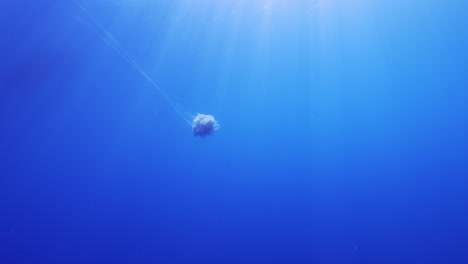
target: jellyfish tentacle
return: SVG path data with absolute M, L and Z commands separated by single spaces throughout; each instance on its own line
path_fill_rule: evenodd
M 203 138 L 214 133 L 214 132 L 220 128 L 219 124 L 212 115 L 198 114 L 194 117 L 183 111 L 180 106 L 174 103 L 174 102 L 166 93 L 143 69 L 136 61 L 126 50 L 119 41 L 92 16 L 86 7 L 84 2 L 80 0 L 73 0 L 76 5 L 80 8 L 87 17 L 91 25 L 89 25 L 107 44 L 111 48 L 143 77 L 158 91 L 178 116 L 182 118 L 192 128 L 194 135 Z M 193 117 L 193 121 L 189 120 Z M 85 23 L 81 18 L 80 20 Z
M 192 124 L 188 118 L 183 115 L 183 113 L 176 105 L 173 101 L 159 85 L 150 77 L 136 61 L 125 49 L 120 42 L 93 17 L 87 9 L 82 1 L 78 0 L 74 0 L 74 2 L 83 12 L 88 18 L 91 23 L 95 28 L 98 34 L 102 37 L 109 47 L 110 47 L 122 58 L 131 66 L 151 84 L 162 96 L 175 112 L 178 115 L 187 123 L 191 126 Z

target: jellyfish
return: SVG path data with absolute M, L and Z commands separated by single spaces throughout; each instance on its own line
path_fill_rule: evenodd
M 166 93 L 143 69 L 137 62 L 124 48 L 118 40 L 91 15 L 84 3 L 80 0 L 74 0 L 74 2 L 83 12 L 88 18 L 91 25 L 93 25 L 100 36 L 104 39 L 108 46 L 114 50 L 121 57 L 132 67 L 146 79 L 160 94 L 167 102 L 177 115 L 183 119 L 192 128 L 194 135 L 203 138 L 214 133 L 215 131 L 219 129 L 219 125 L 212 115 L 198 114 L 191 123 L 189 116 L 190 115 L 182 111 Z
M 212 135 L 215 131 L 219 129 L 219 125 L 215 119 L 212 115 L 199 114 L 194 118 L 192 126 L 194 136 L 198 136 L 202 138 L 204 138 L 209 135 Z

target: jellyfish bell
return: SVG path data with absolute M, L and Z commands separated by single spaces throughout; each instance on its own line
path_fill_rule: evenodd
M 198 114 L 197 115 L 193 121 L 192 127 L 194 135 L 194 136 L 198 136 L 204 138 L 209 135 L 212 135 L 215 131 L 219 129 L 219 125 L 215 119 L 212 115 Z

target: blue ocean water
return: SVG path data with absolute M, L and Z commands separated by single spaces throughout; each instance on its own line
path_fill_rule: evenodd
M 276 0 L 175 0 L 171 1 L 129 0 L 60 0 L 43 1 L 21 0 L 3 2 L 0 14 L 0 222 L 0 263 L 468 263 L 468 71 L 468 21 L 466 1 Z M 222 128 L 204 140 L 195 137 L 185 119 L 198 113 L 214 115 Z M 168 96 L 168 101 L 142 73 L 146 74 Z

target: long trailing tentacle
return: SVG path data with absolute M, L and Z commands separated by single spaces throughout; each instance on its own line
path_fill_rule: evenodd
M 88 10 L 83 2 L 79 0 L 73 0 L 76 5 L 81 9 L 97 32 L 111 48 L 131 66 L 143 76 L 162 96 L 168 103 L 175 112 L 180 117 L 190 126 L 192 126 L 192 123 L 185 112 L 181 111 L 180 106 L 176 105 L 166 93 L 143 69 L 136 61 L 123 47 L 120 42 L 93 17 Z

